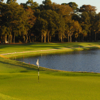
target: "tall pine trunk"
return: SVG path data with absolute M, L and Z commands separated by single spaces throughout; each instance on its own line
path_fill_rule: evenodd
M 72 42 L 72 36 L 70 34 L 70 42 Z
M 63 42 L 63 38 L 61 33 L 61 39 L 60 37 L 61 42 Z
M 23 42 L 25 42 L 25 35 L 23 35 Z
M 44 43 L 46 43 L 46 34 L 44 34 Z
M 26 41 L 24 42 L 28 43 L 28 35 L 26 35 Z
M 9 35 L 9 43 L 12 43 L 12 35 Z
M 5 43 L 7 43 L 7 35 L 5 33 Z

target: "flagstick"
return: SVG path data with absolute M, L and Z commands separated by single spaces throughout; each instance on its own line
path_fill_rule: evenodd
M 38 83 L 39 81 L 39 60 L 38 58 L 36 63 L 38 67 Z
M 38 66 L 38 83 L 39 81 L 39 64 Z

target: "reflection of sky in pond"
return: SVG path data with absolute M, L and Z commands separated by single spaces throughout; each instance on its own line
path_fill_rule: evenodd
M 54 69 L 62 70 L 71 71 L 79 71 L 94 72 L 99 72 L 100 74 L 100 50 L 92 50 L 88 51 L 84 51 L 74 52 L 70 54 L 61 54 L 51 55 L 47 55 L 35 57 L 20 59 L 17 60 L 32 64 L 36 64 L 37 59 L 39 59 L 40 66 L 49 68 Z

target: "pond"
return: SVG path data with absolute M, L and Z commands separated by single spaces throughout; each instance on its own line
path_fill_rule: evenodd
M 38 60 L 39 58 L 39 62 L 40 66 L 52 69 L 62 70 L 69 71 L 75 71 L 90 72 L 95 72 L 100 73 L 100 50 L 90 50 L 88 51 L 80 51 L 67 54 L 62 54 L 48 55 L 36 56 L 38 57 L 22 58 L 16 60 L 21 61 L 23 62 L 32 64 L 36 65 L 37 58 Z

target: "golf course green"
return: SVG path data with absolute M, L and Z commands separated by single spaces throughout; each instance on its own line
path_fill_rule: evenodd
M 20 57 L 24 57 L 41 55 L 46 54 L 64 53 L 82 50 L 97 49 L 99 49 L 100 47 L 100 42 L 76 42 L 74 43 L 40 43 L 20 44 L 10 44 L 0 45 L 0 100 L 99 100 L 100 98 L 100 74 L 98 73 L 79 72 L 75 72 L 61 71 L 51 69 L 40 67 L 40 71 L 39 82 L 38 79 L 38 67 L 34 65 L 28 64 L 14 60 L 15 58 Z

